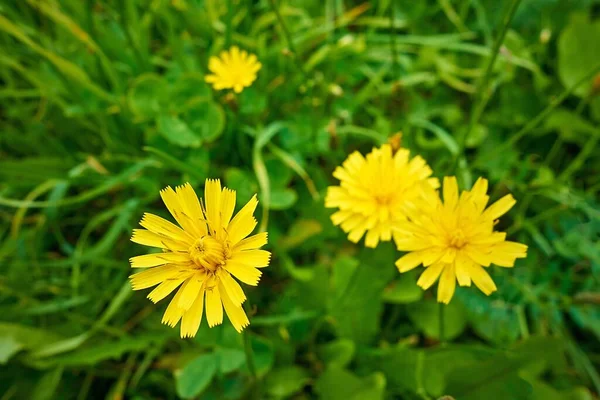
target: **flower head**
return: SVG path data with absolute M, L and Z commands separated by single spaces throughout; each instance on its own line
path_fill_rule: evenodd
M 498 218 L 510 210 L 516 202 L 512 195 L 507 195 L 486 208 L 489 198 L 487 194 L 488 181 L 480 177 L 470 191 L 464 191 L 459 195 L 456 177 L 445 177 L 443 184 L 443 203 L 436 191 L 425 187 L 421 199 L 406 207 L 409 221 L 394 233 L 394 238 L 399 250 L 408 252 L 395 263 L 401 273 L 411 270 L 421 264 L 426 268 L 416 283 L 424 289 L 429 288 L 440 277 L 437 296 L 439 302 L 449 303 L 455 291 L 456 281 L 462 286 L 470 286 L 472 281 L 487 296 L 497 289 L 495 284 L 484 268 L 494 264 L 503 267 L 513 267 L 516 259 L 526 257 L 527 246 L 522 244 L 505 240 L 506 233 L 493 231 Z
M 402 226 L 406 218 L 402 208 L 405 202 L 418 198 L 423 183 L 431 189 L 439 187 L 439 181 L 435 178 L 430 178 L 432 171 L 423 158 L 416 156 L 411 159 L 408 149 L 401 148 L 394 154 L 390 145 L 386 144 L 379 148 L 375 148 L 365 157 L 358 152 L 352 153 L 334 172 L 333 176 L 340 180 L 340 186 L 329 186 L 325 201 L 325 207 L 340 209 L 330 217 L 333 223 L 340 226 L 348 235 L 349 240 L 355 243 L 359 241 L 366 232 L 365 246 L 375 248 L 380 241 L 391 241 L 393 231 Z
M 181 337 L 194 337 L 201 322 L 204 309 L 210 327 L 221 324 L 223 317 L 223 309 L 234 327 L 239 333 L 250 323 L 241 305 L 247 299 L 236 279 L 249 285 L 257 286 L 261 273 L 260 268 L 268 266 L 270 259 L 270 252 L 258 249 L 267 243 L 267 233 L 260 233 L 247 237 L 256 227 L 257 222 L 253 215 L 258 202 L 255 195 L 232 219 L 236 201 L 236 192 L 227 188 L 221 188 L 220 180 L 206 180 L 204 202 L 200 201 L 191 185 L 187 183 L 174 189 L 170 187 L 163 189 L 160 194 L 166 206 L 177 222 L 178 226 L 158 216 L 146 213 L 139 224 L 146 229 L 135 229 L 131 240 L 136 243 L 162 249 L 164 252 L 131 257 L 131 267 L 145 270 L 130 276 L 133 289 L 138 290 L 156 286 L 147 297 L 156 304 L 178 288 L 161 321 L 173 328 L 181 319 Z
M 220 57 L 210 56 L 208 69 L 213 73 L 206 76 L 205 81 L 213 85 L 214 90 L 232 89 L 239 94 L 245 87 L 249 87 L 257 79 L 257 73 L 260 69 L 262 65 L 254 54 L 250 54 L 244 50 L 240 50 L 237 46 L 233 46 L 229 51 L 224 50 L 220 53 Z

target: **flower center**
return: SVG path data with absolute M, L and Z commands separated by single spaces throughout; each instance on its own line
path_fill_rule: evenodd
M 216 271 L 221 266 L 225 264 L 226 256 L 227 252 L 222 242 L 208 235 L 197 240 L 189 249 L 189 253 L 191 258 L 198 267 L 204 268 L 210 271 Z
M 462 230 L 461 229 L 457 229 L 451 234 L 450 239 L 450 246 L 454 247 L 458 249 L 462 248 L 466 243 L 466 239 L 464 234 Z
M 389 206 L 392 201 L 393 195 L 391 194 L 379 194 L 374 196 L 376 203 L 380 206 Z

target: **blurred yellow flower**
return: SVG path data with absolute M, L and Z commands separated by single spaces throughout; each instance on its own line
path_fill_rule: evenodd
M 459 195 L 456 177 L 445 177 L 443 184 L 443 203 L 438 193 L 429 187 L 424 188 L 421 199 L 407 206 L 406 211 L 410 221 L 398 228 L 394 234 L 394 238 L 399 250 L 408 252 L 395 263 L 401 273 L 411 270 L 421 264 L 426 268 L 416 284 L 426 290 L 441 276 L 438 287 L 437 298 L 440 303 L 449 303 L 454 293 L 457 279 L 460 286 L 470 286 L 472 281 L 487 296 L 497 289 L 495 284 L 484 268 L 494 264 L 503 267 L 513 267 L 516 259 L 526 257 L 527 245 L 505 240 L 506 233 L 493 231 L 498 218 L 510 210 L 516 202 L 512 195 L 507 195 L 485 209 L 489 199 L 487 195 L 488 181 L 480 177 L 470 191 L 464 191 Z
M 380 241 L 391 241 L 393 231 L 402 226 L 406 219 L 403 208 L 404 203 L 418 198 L 424 184 L 432 190 L 440 186 L 437 178 L 430 178 L 432 171 L 423 158 L 416 156 L 411 159 L 409 150 L 401 148 L 394 154 L 390 145 L 386 144 L 379 148 L 375 148 L 365 157 L 358 152 L 353 153 L 334 171 L 333 176 L 340 180 L 340 186 L 329 186 L 324 205 L 329 208 L 340 208 L 331 217 L 333 223 L 340 226 L 348 235 L 349 240 L 355 243 L 359 241 L 366 232 L 365 245 L 374 248 Z
M 162 322 L 173 327 L 181 320 L 181 337 L 194 337 L 201 322 L 204 308 L 206 308 L 206 317 L 210 327 L 221 324 L 223 319 L 223 308 L 235 329 L 240 332 L 250 323 L 241 305 L 247 298 L 235 278 L 246 284 L 256 286 L 261 275 L 259 268 L 269 266 L 270 252 L 258 249 L 267 243 L 267 233 L 260 233 L 247 237 L 256 227 L 257 222 L 253 215 L 258 203 L 256 195 L 232 218 L 236 201 L 236 192 L 227 188 L 221 188 L 220 180 L 206 180 L 204 202 L 200 202 L 190 183 L 177 187 L 175 191 L 170 187 L 163 189 L 160 194 L 166 206 L 177 222 L 178 226 L 158 216 L 146 213 L 139 224 L 146 229 L 135 229 L 131 240 L 136 243 L 162 249 L 163 252 L 132 257 L 130 261 L 133 268 L 142 268 L 146 270 L 130 276 L 133 289 L 138 290 L 159 285 L 149 293 L 148 298 L 155 303 L 163 299 L 176 289 L 179 288 L 166 310 Z
M 249 87 L 257 79 L 257 73 L 260 69 L 262 65 L 254 54 L 250 54 L 244 50 L 240 50 L 237 46 L 233 46 L 229 51 L 224 50 L 220 53 L 220 57 L 214 56 L 210 57 L 208 67 L 212 74 L 206 76 L 205 81 L 213 85 L 214 90 L 232 89 L 239 94 L 245 87 Z

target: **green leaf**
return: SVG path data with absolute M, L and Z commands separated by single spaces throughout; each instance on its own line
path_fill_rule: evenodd
M 600 54 L 600 21 L 591 22 L 587 13 L 576 13 L 571 16 L 569 23 L 564 29 L 561 34 L 558 41 L 558 70 L 560 79 L 565 87 L 570 87 L 576 83 L 588 72 L 595 66 L 599 64 L 598 54 Z M 578 97 L 586 97 L 592 88 L 592 79 L 576 88 L 574 92 Z
M 337 262 L 334 266 L 333 276 L 336 298 L 331 301 L 330 312 L 336 321 L 335 325 L 341 338 L 348 338 L 358 343 L 367 343 L 373 339 L 379 330 L 379 321 L 383 308 L 382 294 L 389 281 L 397 274 L 397 270 L 389 262 L 395 258 L 395 250 L 393 245 L 389 243 L 384 243 L 379 245 L 377 249 L 363 249 L 357 262 L 350 259 Z
M 157 119 L 157 129 L 162 136 L 170 142 L 182 147 L 199 147 L 202 142 L 200 136 L 194 133 L 187 124 L 177 117 L 170 115 L 160 115 Z
M 215 351 L 215 355 L 218 359 L 219 369 L 222 373 L 226 374 L 234 371 L 238 369 L 245 364 L 246 360 L 245 354 L 243 350 L 235 349 L 231 349 L 221 348 Z
M 461 304 L 455 299 L 447 305 L 441 305 L 434 301 L 425 301 L 408 305 L 408 313 L 409 317 L 413 322 L 426 336 L 439 339 L 439 307 L 444 307 L 444 339 L 450 340 L 460 335 L 466 327 L 467 322 L 465 313 Z
M 13 336 L 8 336 L 3 333 L 0 337 L 0 364 L 5 364 L 10 358 L 21 350 L 25 346 L 21 342 L 17 341 Z
M 409 271 L 411 272 L 401 274 L 389 285 L 384 289 L 383 300 L 386 302 L 396 304 L 403 304 L 412 303 L 420 300 L 423 296 L 423 291 L 416 283 L 416 271 Z
M 296 219 L 290 227 L 288 232 L 280 241 L 280 245 L 283 249 L 288 250 L 299 246 L 306 241 L 322 232 L 323 228 L 322 224 L 318 220 L 308 219 Z
M 205 82 L 202 74 L 196 72 L 192 72 L 182 76 L 172 85 L 168 89 L 169 93 L 168 94 L 169 104 L 172 110 L 180 110 L 192 106 L 197 103 L 208 102 L 212 100 L 211 90 Z
M 225 114 L 221 106 L 213 102 L 203 102 L 198 104 L 183 114 L 183 118 L 187 123 L 192 131 L 205 142 L 212 142 L 218 138 L 223 132 L 225 125 Z
M 308 383 L 309 377 L 308 371 L 303 368 L 296 366 L 289 366 L 287 367 L 279 368 L 267 376 L 265 383 L 266 390 L 270 395 L 281 398 L 285 398 L 290 396 L 299 391 Z
M 322 361 L 327 365 L 334 365 L 344 367 L 348 365 L 353 359 L 355 351 L 355 346 L 354 342 L 348 339 L 339 339 L 319 347 L 318 354 Z
M 251 336 L 251 345 L 253 353 L 255 366 L 257 374 L 260 377 L 264 376 L 270 371 L 274 364 L 275 356 L 273 346 L 269 340 L 267 339 L 256 336 Z
M 30 400 L 50 400 L 54 398 L 54 395 L 59 386 L 62 377 L 63 371 L 63 367 L 58 367 L 44 374 L 35 386 L 31 395 Z
M 321 399 L 334 400 L 380 400 L 384 399 L 386 380 L 383 374 L 376 372 L 369 376 L 364 378 L 360 378 L 348 371 L 343 369 L 339 366 L 329 366 L 319 377 L 315 383 L 315 389 L 319 394 Z
M 128 93 L 127 98 L 128 105 L 133 114 L 140 118 L 149 119 L 162 112 L 166 102 L 167 89 L 167 85 L 163 78 L 154 74 L 145 74 L 137 77 L 133 83 L 131 88 Z
M 295 191 L 291 189 L 284 189 L 280 190 L 272 190 L 270 199 L 271 201 L 270 208 L 274 210 L 284 210 L 292 207 L 297 200 L 297 195 Z
M 201 393 L 206 389 L 214 377 L 217 370 L 218 360 L 214 354 L 203 354 L 187 364 L 180 370 L 175 371 L 176 390 L 178 395 L 183 398 L 192 398 L 199 395 Z

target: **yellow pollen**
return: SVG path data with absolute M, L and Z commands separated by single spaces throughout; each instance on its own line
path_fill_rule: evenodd
M 226 257 L 225 250 L 223 244 L 212 236 L 207 235 L 197 240 L 189 249 L 190 256 L 197 266 L 214 272 L 225 263 Z
M 450 246 L 454 247 L 458 249 L 462 248 L 466 243 L 466 239 L 464 234 L 461 229 L 457 229 L 451 234 L 450 239 Z

